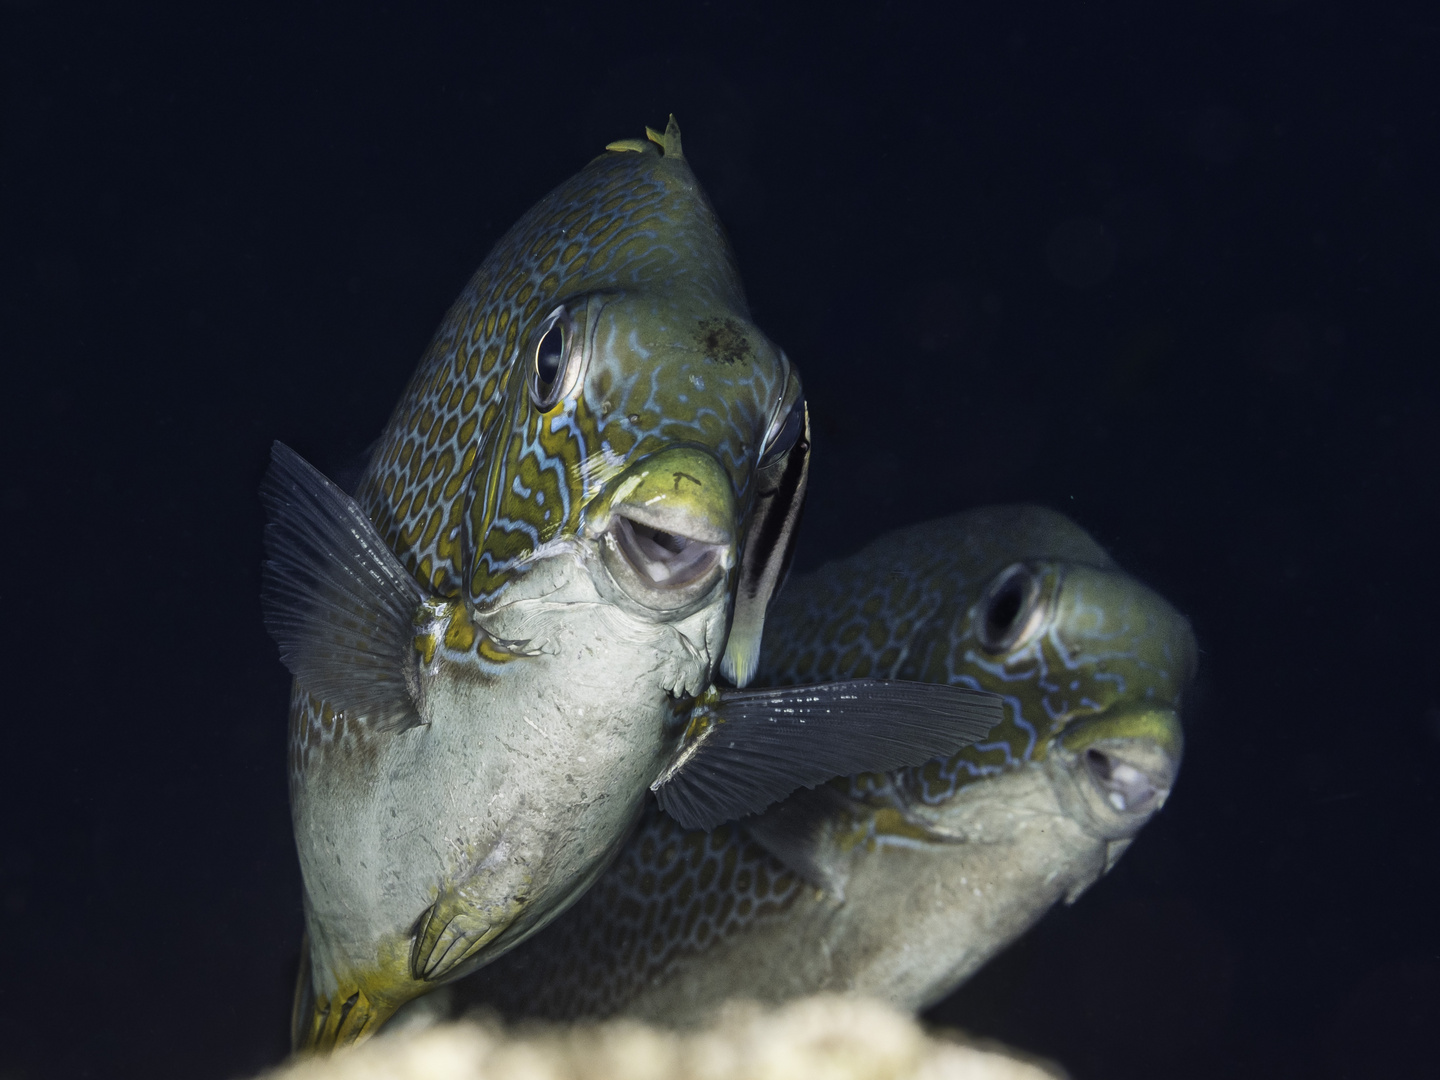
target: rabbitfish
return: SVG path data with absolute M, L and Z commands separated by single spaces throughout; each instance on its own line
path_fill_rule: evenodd
M 1000 706 L 982 695 L 916 702 L 912 688 L 867 680 L 801 693 L 714 689 L 717 666 L 739 688 L 753 675 L 766 605 L 787 561 L 808 467 L 808 420 L 797 374 L 785 355 L 754 326 L 721 227 L 684 159 L 674 118 L 664 133 L 617 143 L 541 201 L 500 240 L 442 323 L 351 497 L 279 443 L 262 492 L 268 510 L 265 618 L 293 675 L 289 790 L 303 882 L 308 945 L 296 996 L 293 1036 L 297 1048 L 324 1048 L 365 1038 L 403 1003 L 496 957 L 542 927 L 590 884 L 618 851 L 651 789 L 687 823 L 711 826 L 841 771 L 918 761 L 981 734 Z M 905 750 L 875 746 L 873 718 L 900 705 Z M 834 731 L 819 755 L 803 749 L 812 731 Z M 744 767 L 759 732 L 761 770 Z
M 566 1018 L 614 1014 L 672 1023 L 698 1022 L 731 996 L 774 1002 L 823 990 L 863 994 L 916 1010 L 941 998 L 1061 901 L 1072 902 L 1106 871 L 1167 799 L 1181 761 L 1180 701 L 1194 671 L 1196 647 L 1188 622 L 1160 597 L 1120 570 L 1088 535 L 1061 514 L 1034 507 L 1014 506 L 978 510 L 889 534 L 855 555 L 791 583 L 769 612 L 759 680 L 783 683 L 872 675 L 988 688 L 1005 699 L 1005 720 L 978 744 L 909 769 L 854 775 L 794 796 L 763 814 L 711 831 L 687 830 L 653 810 L 609 871 L 567 915 L 501 963 L 452 988 L 458 1004 L 488 1003 L 512 1014 Z

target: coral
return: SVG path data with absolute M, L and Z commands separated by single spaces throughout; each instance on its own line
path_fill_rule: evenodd
M 901 1080 L 1053 1080 L 1064 1076 L 1056 1068 L 1020 1058 L 997 1047 L 966 1044 L 949 1033 L 927 1034 L 913 1019 L 876 1002 L 824 995 L 766 1010 L 749 1003 L 727 1005 L 709 1028 L 687 1032 L 668 1031 L 629 1021 L 571 1025 L 523 1025 L 507 1028 L 485 1018 L 394 1032 L 330 1056 L 305 1058 L 266 1075 L 265 1080 L 563 1080 Z

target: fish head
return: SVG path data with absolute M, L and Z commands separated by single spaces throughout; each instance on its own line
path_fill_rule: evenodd
M 1109 869 L 1167 801 L 1181 766 L 1183 697 L 1195 673 L 1197 648 L 1188 620 L 1154 591 L 1117 567 L 1083 531 L 1062 516 L 1031 508 L 997 508 L 922 527 L 893 546 L 921 576 L 895 579 L 896 610 L 907 609 L 894 636 L 911 649 L 913 675 L 989 690 L 1003 698 L 1004 718 L 986 737 L 952 755 L 887 773 L 866 773 L 832 783 L 830 791 L 845 798 L 824 827 L 811 830 L 795 867 L 812 868 L 823 888 L 836 881 L 857 927 L 884 927 L 891 947 L 852 957 L 857 983 L 914 1009 L 936 1001 L 1060 902 L 1072 902 Z M 871 648 L 893 648 L 892 640 L 876 635 Z
M 1184 747 L 1180 716 L 1183 695 L 1195 672 L 1197 648 L 1188 620 L 1159 595 L 1114 565 L 1098 551 L 1087 561 L 1037 557 L 1011 562 L 980 581 L 975 598 L 955 620 L 951 663 L 961 680 L 1003 696 L 1006 719 L 985 740 L 948 759 L 900 772 L 898 787 L 911 810 L 944 835 L 965 830 L 957 821 L 972 816 L 977 799 L 1008 799 L 1006 777 L 1026 772 L 1026 785 L 1043 775 L 1052 787 L 1059 811 L 1081 825 L 1087 834 L 1107 843 L 1128 842 L 1166 802 L 1178 772 Z
M 564 574 L 542 566 L 548 561 L 586 571 L 595 593 L 646 622 L 675 622 L 704 607 L 727 612 L 743 548 L 760 546 L 747 532 L 754 517 L 757 489 L 794 450 L 803 433 L 805 406 L 798 375 L 786 355 L 741 314 L 714 311 L 708 296 L 659 295 L 643 290 L 609 290 L 564 299 L 524 332 L 508 395 L 509 425 L 472 489 L 468 521 L 475 540 L 467 561 L 467 601 L 487 613 L 546 590 L 559 591 Z

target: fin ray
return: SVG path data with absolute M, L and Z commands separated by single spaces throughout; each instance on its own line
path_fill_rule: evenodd
M 948 684 L 860 679 L 808 686 L 720 692 L 712 704 L 697 704 L 697 717 L 709 721 L 696 736 L 688 737 L 652 787 L 662 808 L 685 828 L 712 829 L 724 822 L 756 813 L 800 787 L 811 787 L 835 777 L 863 771 L 885 771 L 953 753 L 978 740 L 1003 719 L 1001 700 L 997 695 Z
M 849 871 L 824 855 L 834 854 L 833 846 L 826 842 L 837 815 L 844 815 L 849 808 L 849 800 L 829 786 L 822 785 L 812 789 L 800 789 L 761 814 L 743 819 L 740 823 L 753 840 L 805 881 L 843 902 Z
M 424 596 L 355 501 L 293 450 L 278 441 L 272 446 L 272 461 L 260 488 L 267 515 L 262 593 L 265 625 L 280 647 L 282 661 L 306 690 L 344 711 L 365 717 L 374 730 L 400 730 L 420 723 L 405 670 L 413 663 L 413 618 Z

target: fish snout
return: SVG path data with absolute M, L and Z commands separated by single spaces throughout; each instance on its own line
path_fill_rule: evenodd
M 1114 716 L 1103 715 L 1084 721 L 1057 738 L 1049 754 L 1050 770 L 1063 811 L 1093 834 L 1108 841 L 1132 838 L 1165 803 L 1174 785 L 1180 764 L 1182 744 L 1178 715 L 1171 709 L 1154 709 Z
M 601 558 L 613 582 L 626 597 L 647 611 L 671 617 L 695 611 L 706 601 L 735 562 L 738 543 L 738 507 L 728 475 L 713 455 L 697 447 L 672 447 L 640 460 L 617 479 L 606 510 L 597 517 Z

